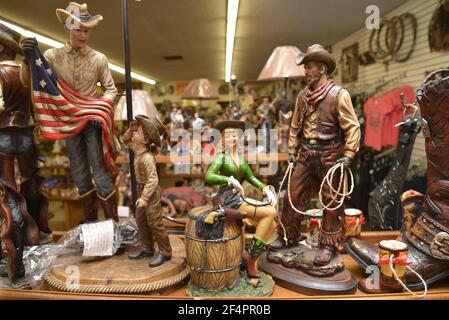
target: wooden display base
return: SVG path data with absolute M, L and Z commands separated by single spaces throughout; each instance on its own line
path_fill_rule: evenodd
M 332 276 L 326 277 L 318 277 L 309 275 L 302 271 L 294 268 L 287 268 L 280 264 L 270 262 L 267 258 L 267 253 L 264 253 L 258 260 L 259 269 L 271 275 L 277 284 L 290 290 L 309 295 L 337 295 L 352 294 L 356 292 L 357 286 L 357 281 L 353 275 L 346 269 Z
M 248 278 L 246 272 L 242 271 L 237 279 L 236 283 L 232 287 L 220 290 L 214 291 L 196 287 L 191 280 L 187 285 L 186 291 L 187 295 L 197 297 L 258 297 L 271 296 L 273 292 L 275 284 L 271 276 L 261 272 L 259 272 L 259 283 L 256 288 L 248 282 Z
M 172 248 L 172 256 L 171 260 L 158 267 L 152 268 L 148 266 L 149 259 L 129 260 L 127 254 L 115 255 L 109 258 L 92 260 L 87 259 L 79 262 L 80 256 L 71 256 L 59 257 L 55 263 L 56 267 L 51 270 L 49 275 L 46 280 L 52 289 L 62 291 L 89 293 L 139 293 L 166 294 L 184 284 L 184 280 L 188 277 L 189 273 L 186 267 L 185 247 L 183 241 L 174 236 L 170 236 L 170 240 Z

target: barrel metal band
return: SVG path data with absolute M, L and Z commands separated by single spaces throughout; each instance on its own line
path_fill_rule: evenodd
M 241 265 L 241 263 L 238 264 L 238 265 L 231 267 L 223 269 L 208 269 L 196 267 L 192 267 L 190 266 L 191 271 L 196 272 L 214 273 L 216 273 L 227 272 L 235 269 L 240 267 Z

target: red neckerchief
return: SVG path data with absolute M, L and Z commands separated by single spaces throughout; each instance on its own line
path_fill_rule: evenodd
M 316 89 L 312 91 L 311 91 L 309 86 L 306 87 L 305 92 L 305 99 L 307 103 L 308 107 L 308 112 L 309 114 L 315 111 L 315 109 L 319 102 L 320 102 L 326 97 L 330 90 L 335 84 L 336 83 L 332 80 L 328 80 L 321 85 L 321 86 Z

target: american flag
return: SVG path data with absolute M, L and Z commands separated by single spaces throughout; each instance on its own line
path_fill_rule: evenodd
M 89 121 L 98 121 L 101 125 L 103 133 L 102 137 L 104 158 L 105 164 L 109 171 L 114 172 L 116 169 L 114 161 L 119 150 L 119 144 L 116 136 L 113 118 L 114 120 L 113 103 L 111 100 L 102 98 L 93 98 L 82 96 L 69 87 L 53 73 L 50 65 L 38 48 L 36 47 L 31 58 L 30 65 L 32 79 L 33 95 L 33 99 L 37 121 L 39 126 L 41 135 L 46 138 L 54 140 L 62 139 L 66 139 L 82 131 Z

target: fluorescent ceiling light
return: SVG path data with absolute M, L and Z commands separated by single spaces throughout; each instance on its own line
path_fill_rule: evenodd
M 25 37 L 35 37 L 38 42 L 55 48 L 60 48 L 65 45 L 62 43 L 41 35 L 30 31 L 18 26 L 0 19 L 0 22 L 9 28 L 19 33 Z M 157 82 L 156 81 L 147 77 L 141 75 L 133 72 L 131 72 L 131 77 L 137 80 L 153 85 Z M 125 69 L 115 64 L 109 63 L 110 69 L 121 74 L 125 75 Z
M 227 17 L 226 45 L 226 49 L 225 72 L 225 82 L 229 82 L 231 77 L 232 65 L 233 54 L 236 29 L 237 20 L 239 4 L 239 0 L 228 0 Z

